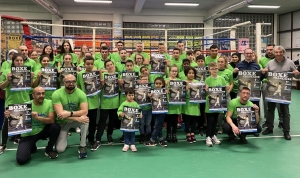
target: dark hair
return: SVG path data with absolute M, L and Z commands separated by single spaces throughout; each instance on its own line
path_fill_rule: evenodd
M 177 45 L 180 43 L 185 43 L 181 40 L 180 39 L 177 43 Z
M 129 60 L 126 60 L 125 65 L 128 63 L 130 63 L 134 64 L 134 63 L 131 59 L 127 59 Z
M 106 60 L 104 62 L 104 67 L 106 67 L 106 65 L 108 62 L 112 62 L 114 64 L 110 59 Z
M 248 90 L 250 92 L 251 91 L 248 87 L 244 86 L 245 87 L 242 87 L 241 91 L 244 90 Z
M 54 55 L 52 46 L 48 44 L 46 44 L 43 49 L 41 55 L 41 56 L 46 55 L 48 55 L 48 54 L 46 54 L 45 49 L 49 46 L 50 46 L 52 51 L 51 52 L 50 54 L 49 54 L 49 58 L 51 62 L 54 58 Z
M 190 50 L 186 52 L 186 55 L 193 55 L 193 51 Z
M 195 49 L 194 52 L 195 55 L 197 51 L 201 51 L 200 52 L 202 51 L 199 49 Z
M 218 46 L 216 45 L 211 45 L 209 49 L 211 50 L 212 49 L 216 49 L 217 48 L 218 50 Z
M 60 46 L 62 46 L 61 49 L 60 54 L 62 54 L 66 53 L 65 49 L 64 48 L 64 44 L 67 43 L 68 43 L 70 47 L 69 52 L 69 53 L 73 53 L 72 47 L 69 41 L 63 41 L 62 45 Z
M 135 90 L 133 88 L 129 88 L 125 90 L 125 96 L 127 96 L 129 94 L 135 94 Z
M 232 52 L 231 57 L 236 56 L 240 57 L 239 56 L 239 53 L 233 53 Z
M 158 46 L 163 45 L 165 44 L 163 43 L 159 43 Z
M 95 59 L 91 56 L 88 56 L 84 58 L 84 63 L 86 63 L 86 61 L 91 60 L 95 61 L 93 60 Z
M 176 50 L 180 51 L 180 49 L 178 48 L 174 48 L 173 51 Z
M 205 61 L 205 57 L 202 55 L 200 55 L 196 57 L 196 61 L 201 60 Z
M 190 60 L 186 58 L 182 60 L 182 64 L 183 66 L 184 62 L 188 62 L 190 65 Z
M 165 81 L 163 77 L 157 77 L 156 79 L 155 77 L 154 83 L 154 85 L 157 80 L 163 81 L 162 82 L 163 84 L 163 88 L 165 85 Z
M 49 55 L 45 54 L 47 55 L 41 55 L 39 58 L 41 64 L 42 61 L 44 57 L 45 59 L 45 57 L 49 58 L 50 61 L 50 59 Z
M 136 54 L 134 58 L 134 62 L 136 63 L 136 56 L 138 55 L 142 57 L 142 64 L 144 61 L 144 56 L 141 54 Z
M 105 50 L 109 50 L 107 46 L 104 46 L 100 48 L 100 51 Z
M 191 69 L 192 70 L 194 71 L 194 75 L 196 75 L 197 72 L 195 68 L 190 66 L 188 67 L 185 69 L 184 68 L 184 73 L 186 77 L 188 73 Z
M 100 44 L 100 48 L 102 44 L 106 44 L 106 46 L 108 46 L 106 42 L 101 42 Z
M 275 47 L 276 46 L 273 42 L 272 44 L 268 44 L 265 46 L 271 46 Z
M 141 67 L 140 68 L 140 74 L 142 70 L 142 69 L 146 68 L 148 71 L 148 67 L 147 66 L 143 66 Z
M 15 53 L 12 57 L 12 64 L 10 65 L 14 66 L 14 59 L 15 61 L 17 57 L 22 57 L 24 63 L 25 59 L 25 55 L 24 57 L 21 53 Z
M 117 41 L 119 42 L 115 42 L 117 43 L 115 44 L 122 43 L 123 46 L 124 44 L 125 43 L 121 41 Z M 104 43 L 105 43 L 105 42 L 104 41 Z

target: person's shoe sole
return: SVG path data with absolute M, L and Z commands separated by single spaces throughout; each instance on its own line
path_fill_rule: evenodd
M 96 148 L 92 148 L 89 150 L 93 151 L 96 151 L 101 145 L 97 146 Z
M 48 158 L 53 159 L 58 158 L 58 153 L 55 158 L 51 158 L 45 151 L 45 156 L 50 157 Z

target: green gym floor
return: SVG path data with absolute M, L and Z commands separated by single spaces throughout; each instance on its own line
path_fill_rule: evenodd
M 106 142 L 95 152 L 88 151 L 88 157 L 85 159 L 78 159 L 77 148 L 79 141 L 79 135 L 74 133 L 68 139 L 69 146 L 65 152 L 59 155 L 57 159 L 52 160 L 44 156 L 44 148 L 46 141 L 37 142 L 38 152 L 32 155 L 31 161 L 27 164 L 20 166 L 15 162 L 16 146 L 11 141 L 8 145 L 8 149 L 0 157 L 0 178 L 18 177 L 27 178 L 53 178 L 58 177 L 69 178 L 79 177 L 90 178 L 103 177 L 108 178 L 112 177 L 133 178 L 143 177 L 148 178 L 173 177 L 171 178 L 200 177 L 217 177 L 229 178 L 236 177 L 251 178 L 255 177 L 262 178 L 300 178 L 300 173 L 299 164 L 300 156 L 299 152 L 300 138 L 299 105 L 300 91 L 293 89 L 292 96 L 293 100 L 290 108 L 291 116 L 291 131 L 292 141 L 286 141 L 283 137 L 281 130 L 277 128 L 278 120 L 276 116 L 276 126 L 272 135 L 255 137 L 251 136 L 247 137 L 249 143 L 245 145 L 237 143 L 229 143 L 225 134 L 217 136 L 222 140 L 222 144 L 211 147 L 207 147 L 204 142 L 204 136 L 196 136 L 198 142 L 193 144 L 188 144 L 185 140 L 185 135 L 181 129 L 178 134 L 179 143 L 175 144 L 169 144 L 165 149 L 158 145 L 155 147 L 147 147 L 137 143 L 138 152 L 134 153 L 130 151 L 126 152 L 122 152 L 122 144 L 107 145 Z M 121 131 L 115 130 L 113 135 L 116 142 L 121 135 Z

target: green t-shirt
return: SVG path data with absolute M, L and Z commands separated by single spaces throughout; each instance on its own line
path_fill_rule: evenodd
M 201 115 L 200 110 L 200 104 L 198 103 L 190 103 L 190 93 L 188 90 L 186 93 L 186 105 L 182 105 L 182 113 L 187 115 L 194 116 L 199 116 Z M 200 82 L 197 80 L 193 80 L 193 82 Z
M 178 68 L 181 72 L 182 64 L 182 60 L 181 59 L 175 60 L 175 59 L 173 56 L 170 63 L 170 67 L 171 66 L 175 64 Z
M 168 114 L 179 114 L 177 115 L 181 114 L 181 110 L 182 106 L 180 105 L 172 105 L 168 104 Z M 166 82 L 171 80 L 170 78 L 166 78 L 165 81 Z M 170 95 L 169 94 L 167 96 L 169 102 L 169 100 Z M 168 83 L 168 89 L 170 89 L 170 85 Z M 174 79 L 177 80 L 181 80 L 178 78 Z
M 182 80 L 186 80 L 187 78 L 187 77 L 184 72 L 185 71 L 181 71 L 179 74 L 179 78 Z
M 33 112 L 37 112 L 39 117 L 48 117 L 49 112 L 50 113 L 54 113 L 53 104 L 52 106 L 52 101 L 47 99 L 44 99 L 43 104 L 38 106 L 34 104 L 35 103 L 31 100 L 32 101 L 28 102 L 32 104 L 32 110 Z M 32 118 L 32 132 L 22 134 L 21 136 L 24 137 L 35 135 L 39 133 L 44 129 L 45 125 L 46 124 L 36 119 Z
M 62 67 L 63 59 L 64 54 L 58 54 L 54 57 L 54 61 L 58 63 L 59 62 Z M 72 57 L 72 62 L 73 64 L 77 64 L 78 62 L 78 56 L 74 53 L 70 53 Z
M 45 90 L 45 97 L 43 98 L 47 99 L 52 100 L 52 95 L 54 92 L 54 90 Z M 41 68 L 37 69 L 34 73 L 34 76 L 33 80 L 34 82 L 37 78 L 38 74 L 41 70 Z M 40 80 L 38 84 L 39 86 L 40 84 Z
M 233 86 L 232 92 L 233 92 L 237 93 L 238 91 L 238 77 L 234 77 L 236 78 L 233 78 L 234 85 Z M 234 68 L 230 65 L 232 64 L 228 64 L 228 68 L 231 72 L 232 71 L 233 74 Z
M 228 111 L 231 111 L 232 113 L 232 114 L 231 118 L 233 119 L 237 119 L 237 114 L 236 109 L 237 107 L 248 106 L 253 106 L 253 104 L 249 99 L 246 104 L 241 104 L 240 102 L 240 98 L 234 98 L 236 99 L 232 99 L 229 104 L 228 107 Z
M 28 59 L 24 61 L 24 66 L 30 66 L 31 67 L 31 71 L 34 72 L 37 65 L 35 61 L 29 58 L 26 58 Z
M 272 60 L 271 58 L 263 57 L 260 59 L 259 60 L 259 64 L 262 69 L 266 68 L 266 67 L 268 63 L 268 62 Z M 263 79 L 262 81 L 263 83 L 267 83 L 267 79 Z
M 225 80 L 227 85 L 228 85 L 232 84 L 230 83 L 233 82 L 233 72 L 228 69 L 223 69 L 225 70 L 220 70 L 218 71 L 218 75 L 223 77 Z
M 89 110 L 96 109 L 99 107 L 99 94 L 93 96 L 87 97 L 88 107 Z M 84 70 L 82 71 L 80 71 L 77 76 L 77 86 L 81 86 L 80 87 L 83 92 L 85 92 L 85 87 L 84 82 L 82 77 L 82 73 L 83 74 L 87 72 Z
M 101 53 L 96 53 L 94 57 L 95 61 L 98 60 L 102 60 L 102 56 Z M 111 53 L 109 53 L 107 59 L 113 59 L 111 57 Z
M 101 102 L 100 107 L 102 109 L 115 109 L 119 107 L 119 95 L 109 98 L 103 97 L 103 92 L 101 92 L 100 97 L 100 104 Z M 103 72 L 102 75 L 102 79 L 104 79 L 104 75 L 109 73 L 107 72 Z
M 198 64 L 194 61 L 193 60 L 190 64 L 191 67 L 198 67 Z
M 215 58 L 211 58 L 211 56 L 207 56 L 205 59 L 205 66 L 208 66 L 210 64 L 208 63 L 214 62 L 218 63 L 218 60 L 219 56 L 218 56 Z
M 11 62 L 13 61 L 4 61 L 2 64 L 1 68 L 1 72 L 3 72 L 11 67 Z
M 224 87 L 226 86 L 226 82 L 224 78 L 218 75 L 216 78 L 214 78 L 210 76 L 205 79 L 205 84 L 209 86 L 210 87 Z M 206 95 L 206 99 L 205 112 L 208 113 L 212 113 L 209 110 L 209 101 L 207 93 Z M 221 111 L 220 113 L 222 113 Z
M 185 50 L 180 56 L 180 58 L 179 56 L 180 60 L 186 59 L 187 57 Z
M 74 90 L 75 91 L 71 94 L 69 94 L 66 92 L 64 87 L 62 87 L 54 92 L 52 96 L 52 99 L 53 105 L 57 104 L 61 104 L 64 110 L 69 111 L 76 111 L 80 110 L 80 105 L 83 103 L 87 103 L 87 99 L 86 95 L 83 91 L 76 87 Z M 62 124 L 67 122 L 69 121 L 65 119 L 63 120 L 57 119 L 57 123 Z
M 124 107 L 125 106 L 135 108 L 140 108 L 137 102 L 134 101 L 130 102 L 128 102 L 127 100 L 125 101 L 118 107 L 118 112 L 117 110 L 118 117 L 122 111 L 123 113 Z M 119 118 L 121 119 L 120 116 Z
M 148 59 L 149 61 L 150 58 L 148 54 L 149 53 L 143 52 L 141 52 L 141 55 L 145 58 L 143 59 Z M 136 53 L 135 51 L 131 56 L 130 59 L 134 61 Z
M 6 107 L 11 104 L 22 104 L 26 102 L 30 101 L 29 93 L 28 89 L 27 91 L 16 91 L 12 92 L 10 89 L 10 82 L 5 89 L 4 89 L 6 93 L 5 106 Z M 0 77 L 0 83 L 2 83 L 6 81 L 7 79 L 7 75 L 12 72 L 10 68 L 6 70 L 5 70 Z

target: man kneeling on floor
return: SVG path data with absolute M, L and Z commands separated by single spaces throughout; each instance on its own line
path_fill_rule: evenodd
M 22 134 L 17 151 L 16 157 L 16 161 L 21 165 L 25 164 L 30 160 L 31 154 L 37 152 L 36 142 L 41 139 L 49 138 L 48 144 L 45 149 L 45 155 L 52 159 L 54 159 L 58 157 L 57 151 L 53 151 L 53 147 L 56 142 L 60 132 L 60 127 L 55 121 L 55 114 L 53 108 L 52 101 L 50 100 L 44 99 L 45 94 L 45 90 L 41 87 L 36 87 L 33 91 L 33 98 L 30 102 L 32 105 L 32 132 L 28 133 Z M 10 115 L 10 113 L 7 109 L 4 114 L 7 119 Z
M 254 133 L 260 133 L 262 129 L 260 125 L 259 124 L 259 108 L 258 106 L 253 104 L 249 99 L 250 95 L 250 89 L 247 87 L 243 87 L 240 93 L 240 97 L 235 99 L 231 100 L 227 109 L 226 120 L 226 121 L 223 125 L 223 132 L 228 134 L 229 136 L 229 140 L 230 142 L 234 142 L 235 136 L 236 134 L 239 137 L 241 142 L 245 144 L 248 143 L 246 139 L 246 135 L 251 134 L 253 134 L 253 132 L 247 133 L 241 133 L 241 132 L 238 127 L 237 114 L 236 108 L 239 107 L 248 107 L 252 106 L 254 108 L 255 112 L 256 121 L 257 127 L 257 132 Z

